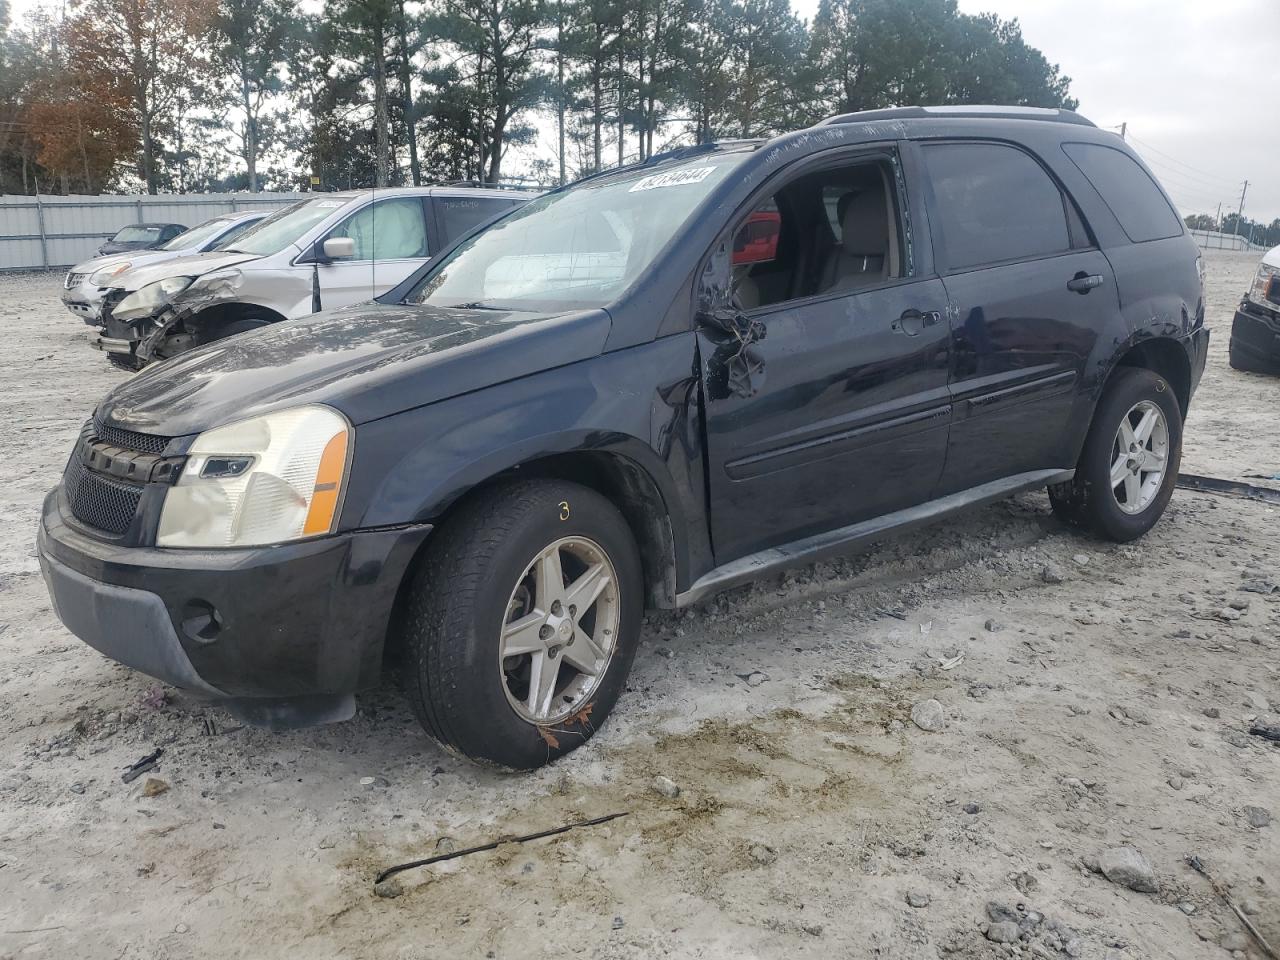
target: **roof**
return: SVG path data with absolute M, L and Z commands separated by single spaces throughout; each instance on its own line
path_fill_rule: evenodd
M 1066 123 L 1094 127 L 1093 122 L 1073 111 L 1063 109 L 1022 106 L 982 105 L 945 105 L 941 106 L 914 106 L 854 112 L 833 116 L 819 122 L 817 126 L 887 120 L 965 118 L 970 119 L 1015 119 Z
M 525 191 L 506 188 L 486 188 L 455 185 L 433 186 L 367 188 L 329 193 L 318 191 L 307 194 L 303 199 L 329 199 L 346 201 L 368 196 L 396 197 L 394 196 L 499 197 L 507 199 L 536 196 L 536 191 Z

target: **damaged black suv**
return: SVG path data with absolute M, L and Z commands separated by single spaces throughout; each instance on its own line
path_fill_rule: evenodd
M 38 539 L 41 562 L 57 612 L 69 629 L 106 655 L 270 726 L 341 720 L 396 656 L 415 712 L 432 737 L 467 756 L 519 769 L 540 765 L 585 741 L 615 706 L 637 647 L 643 609 L 683 607 L 710 593 L 1011 493 L 1045 486 L 1058 515 L 1118 541 L 1140 536 L 1158 520 L 1175 486 L 1186 409 L 1203 370 L 1208 340 L 1198 250 L 1154 178 L 1122 140 L 1070 112 L 1011 108 L 915 108 L 840 116 L 777 139 L 700 145 L 586 179 L 532 201 L 463 240 L 376 302 L 293 320 L 225 340 L 158 365 L 116 388 L 85 425 L 59 486 L 47 497 Z

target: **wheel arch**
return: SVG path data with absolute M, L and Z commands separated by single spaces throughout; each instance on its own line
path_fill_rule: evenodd
M 572 448 L 514 458 L 505 466 L 497 466 L 493 460 L 459 471 L 422 511 L 437 527 L 446 523 L 468 502 L 492 493 L 508 482 L 540 478 L 562 480 L 580 484 L 601 494 L 619 509 L 633 534 L 642 559 L 647 608 L 674 609 L 679 588 L 682 513 L 668 482 L 662 482 L 660 464 L 647 465 L 641 462 L 642 451 L 620 449 L 616 446 L 603 449 Z M 430 550 L 433 538 L 429 536 L 418 552 Z
M 1134 367 L 1148 369 L 1165 379 L 1171 387 L 1178 402 L 1183 418 L 1187 416 L 1192 386 L 1192 369 L 1190 359 L 1181 342 L 1170 337 L 1150 337 L 1129 344 L 1119 355 L 1108 374 L 1104 387 L 1118 369 L 1126 367 Z
M 288 318 L 284 315 L 273 309 L 255 303 L 240 301 L 211 304 L 191 317 L 193 325 L 206 329 L 244 319 L 263 319 L 264 325 L 278 323 Z

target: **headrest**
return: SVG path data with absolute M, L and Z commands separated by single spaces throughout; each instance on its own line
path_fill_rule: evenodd
M 887 207 L 883 187 L 875 183 L 853 196 L 842 216 L 842 241 L 843 253 L 847 256 L 884 256 L 888 254 L 889 241 Z

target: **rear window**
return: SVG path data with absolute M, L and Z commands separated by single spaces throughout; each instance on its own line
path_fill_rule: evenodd
M 488 220 L 511 207 L 516 201 L 498 198 L 438 197 L 435 201 L 444 244 L 451 243 L 480 223 Z
M 1019 149 L 999 144 L 973 143 L 926 144 L 923 153 L 937 203 L 933 214 L 949 269 L 958 270 L 1011 260 L 1036 258 L 1066 251 L 1072 247 L 1062 192 L 1037 161 Z
M 1123 151 L 1102 145 L 1083 143 L 1065 143 L 1063 149 L 1094 187 L 1116 217 L 1127 237 L 1135 243 L 1180 236 L 1183 231 L 1181 221 L 1152 178 L 1136 161 Z

